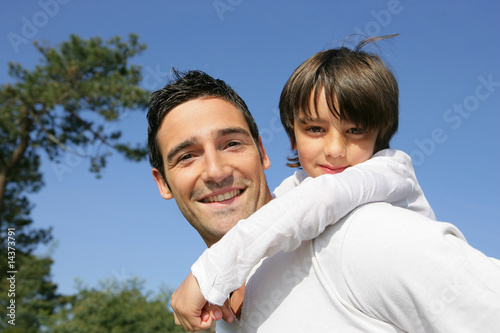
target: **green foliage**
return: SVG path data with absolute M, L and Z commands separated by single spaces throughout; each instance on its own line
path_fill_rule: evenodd
M 105 43 L 98 37 L 87 40 L 71 35 L 70 40 L 57 47 L 35 44 L 42 56 L 41 63 L 30 71 L 25 69 L 19 64 L 9 63 L 9 73 L 16 81 L 12 84 L 8 84 L 0 87 L 0 127 L 8 139 L 0 143 L 11 151 L 20 144 L 21 139 L 29 135 L 29 143 L 32 147 L 44 149 L 49 157 L 56 159 L 62 151 L 71 150 L 70 146 L 84 147 L 100 142 L 112 147 L 118 143 L 121 132 L 106 133 L 106 123 L 118 120 L 130 110 L 146 110 L 149 92 L 139 87 L 141 79 L 141 66 L 128 65 L 128 59 L 144 50 L 146 46 L 139 44 L 137 36 L 130 35 L 128 42 L 122 42 L 118 36 Z M 98 172 L 102 166 L 99 161 L 100 155 L 88 156 L 94 158 L 92 167 Z M 2 158 L 2 164 L 7 165 L 8 154 Z M 136 149 L 145 158 L 145 149 Z M 21 126 L 11 126 L 17 123 Z
M 170 294 L 163 290 L 154 297 L 149 293 L 143 294 L 143 284 L 136 279 L 120 282 L 115 279 L 104 280 L 99 289 L 80 287 L 78 293 L 68 302 L 59 307 L 57 312 L 47 317 L 45 321 L 45 327 L 48 332 L 59 333 L 129 333 L 182 332 L 181 328 L 175 326 L 173 315 L 169 308 Z
M 142 78 L 140 66 L 129 64 L 130 58 L 141 53 L 145 48 L 136 35 L 130 35 L 127 41 L 122 41 L 119 36 L 104 42 L 98 37 L 85 40 L 72 34 L 67 42 L 52 46 L 46 43 L 34 43 L 42 57 L 39 64 L 30 70 L 23 68 L 21 64 L 9 63 L 9 74 L 13 81 L 0 86 L 0 240 L 0 255 L 5 249 L 5 235 L 8 227 L 15 228 L 19 238 L 17 245 L 19 250 L 29 253 L 39 244 L 50 241 L 50 230 L 29 229 L 32 221 L 29 217 L 31 206 L 25 195 L 39 190 L 43 184 L 39 169 L 41 152 L 45 152 L 50 159 L 59 161 L 63 152 L 69 152 L 89 159 L 91 171 L 99 175 L 112 149 L 131 161 L 139 161 L 147 156 L 145 143 L 133 146 L 120 140 L 122 133 L 118 130 L 111 131 L 111 124 L 127 116 L 130 111 L 146 109 L 150 93 L 138 86 Z M 102 144 L 108 146 L 109 150 L 91 148 Z
M 32 206 L 24 194 L 38 191 L 43 185 L 42 177 L 39 171 L 39 156 L 34 153 L 33 150 L 27 150 L 25 154 L 12 169 L 9 175 L 9 181 L 6 186 L 3 198 L 2 210 L 0 216 L 1 225 L 4 229 L 0 230 L 4 232 L 6 227 L 16 228 L 16 247 L 20 252 L 31 253 L 39 243 L 43 244 L 51 241 L 50 230 L 29 228 L 32 222 L 30 215 Z M 0 255 L 4 258 L 5 244 L 4 237 L 0 246 Z M 0 272 L 0 277 L 3 277 L 3 272 Z
M 148 156 L 145 143 L 133 146 L 121 140 L 121 132 L 112 125 L 127 116 L 130 111 L 146 110 L 150 93 L 138 86 L 142 79 L 141 67 L 129 63 L 129 59 L 141 53 L 145 48 L 136 35 L 130 35 L 125 42 L 119 36 L 104 42 L 100 37 L 84 39 L 71 34 L 69 40 L 58 45 L 51 45 L 47 43 L 35 43 L 36 50 L 41 54 L 40 62 L 32 69 L 26 69 L 21 64 L 9 63 L 10 82 L 0 85 L 0 258 L 7 259 L 7 228 L 15 229 L 16 268 L 18 272 L 16 276 L 16 326 L 5 326 L 2 318 L 0 325 L 4 332 L 38 332 L 41 328 L 39 318 L 51 315 L 58 303 L 68 301 L 55 293 L 56 287 L 50 280 L 50 266 L 53 262 L 48 258 L 38 258 L 32 254 L 39 244 L 47 244 L 51 239 L 51 229 L 33 229 L 30 214 L 32 207 L 26 195 L 38 191 L 44 184 L 39 168 L 42 153 L 57 162 L 67 152 L 88 158 L 91 172 L 99 176 L 111 151 L 115 151 L 129 160 L 138 161 Z M 6 292 L 7 271 L 3 265 L 0 274 L 0 304 L 3 309 L 10 301 Z M 100 145 L 108 146 L 109 150 L 91 149 Z

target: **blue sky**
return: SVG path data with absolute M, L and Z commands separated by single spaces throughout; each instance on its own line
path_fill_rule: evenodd
M 285 166 L 289 146 L 277 113 L 279 94 L 288 77 L 299 64 L 318 51 L 338 46 L 346 36 L 360 32 L 368 36 L 401 33 L 395 40 L 380 44 L 381 54 L 394 70 L 400 84 L 400 126 L 391 147 L 406 151 L 413 158 L 418 179 L 439 220 L 451 222 L 458 226 L 472 245 L 489 256 L 500 258 L 500 23 L 500 3 L 492 0 L 464 1 L 297 1 L 238 0 L 115 1 L 40 0 L 0 2 L 0 83 L 8 83 L 7 61 L 15 61 L 31 69 L 40 57 L 32 45 L 33 40 L 61 43 L 72 33 L 85 37 L 100 36 L 104 39 L 136 33 L 148 49 L 132 61 L 143 66 L 144 87 L 155 91 L 166 83 L 172 65 L 181 70 L 199 69 L 227 81 L 246 101 L 258 124 L 272 164 L 266 175 L 272 189 L 293 171 Z M 178 212 L 175 202 L 162 200 L 153 180 L 148 162 L 135 163 L 113 156 L 99 181 L 88 170 L 88 162 L 69 155 L 63 156 L 64 173 L 45 158 L 42 168 L 46 185 L 39 193 L 29 196 L 36 206 L 32 214 L 35 227 L 53 227 L 54 243 L 39 249 L 39 254 L 50 254 L 55 261 L 51 275 L 63 294 L 74 293 L 76 277 L 92 287 L 105 278 L 126 279 L 135 275 L 145 280 L 147 289 L 153 291 L 162 285 L 175 289 L 189 272 L 191 265 L 205 248 L 204 242 Z M 128 142 L 146 142 L 146 123 L 144 109 L 129 114 L 113 126 L 122 130 Z

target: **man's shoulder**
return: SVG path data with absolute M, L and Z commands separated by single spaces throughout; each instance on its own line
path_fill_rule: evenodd
M 423 237 L 428 237 L 439 230 L 452 229 L 457 229 L 449 223 L 436 221 L 424 215 L 411 210 L 399 207 L 383 202 L 376 202 L 363 205 L 355 209 L 345 217 L 340 222 L 345 224 L 345 237 L 356 239 L 361 236 L 365 237 L 372 243 L 391 241 L 395 236 L 407 239 L 414 238 L 417 240 Z
M 358 207 L 349 213 L 345 218 L 347 220 L 351 223 L 362 223 L 365 221 L 376 221 L 380 223 L 394 223 L 402 219 L 407 223 L 411 223 L 418 221 L 435 222 L 435 221 L 422 214 L 416 212 L 409 209 L 396 206 L 386 202 L 376 202 L 364 204 Z
M 349 256 L 354 263 L 355 258 L 365 261 L 370 258 L 382 256 L 389 257 L 407 252 L 414 253 L 417 249 L 425 247 L 425 243 L 433 240 L 439 242 L 444 234 L 451 234 L 460 238 L 464 237 L 457 228 L 449 223 L 435 221 L 423 215 L 410 210 L 394 206 L 388 203 L 371 203 L 360 206 L 348 214 L 337 223 L 329 227 L 318 237 L 314 241 L 317 247 L 335 249 L 342 252 L 343 261 Z
M 411 224 L 418 222 L 430 223 L 437 222 L 426 215 L 407 208 L 396 206 L 386 202 L 374 202 L 361 205 L 344 217 L 349 223 L 361 223 L 369 221 L 375 221 L 378 223 L 385 223 L 390 224 L 398 222 L 402 220 L 404 225 Z
M 414 262 L 421 262 L 430 259 L 441 246 L 445 235 L 453 235 L 459 238 L 463 237 L 458 230 L 451 224 L 433 220 L 421 214 L 385 203 L 370 203 L 357 208 L 337 223 L 329 227 L 318 237 L 313 241 L 314 255 L 321 269 L 331 282 L 332 287 L 346 286 L 338 290 L 342 298 L 348 299 L 349 295 L 344 292 L 353 288 L 365 288 L 369 285 L 375 288 L 376 285 L 399 279 L 413 270 Z

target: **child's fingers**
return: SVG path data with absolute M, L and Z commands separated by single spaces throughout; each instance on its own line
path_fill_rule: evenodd
M 232 312 L 229 307 L 229 303 L 227 300 L 226 302 L 223 306 L 219 306 L 207 303 L 204 307 L 203 312 L 207 312 L 213 320 L 217 321 L 221 319 L 229 323 L 231 323 L 234 319 Z
M 209 312 L 204 310 L 204 305 L 207 303 L 200 291 L 196 278 L 190 273 L 177 290 L 173 293 L 172 297 L 171 306 L 174 312 L 175 325 L 183 326 L 186 331 L 191 332 L 209 328 L 211 325 L 213 320 Z
M 209 314 L 205 312 L 201 319 L 200 321 L 200 318 L 197 319 L 178 316 L 174 313 L 174 320 L 176 325 L 181 326 L 188 332 L 195 332 L 200 330 L 204 330 L 210 328 L 212 324 L 212 318 Z M 203 317 L 204 315 L 205 317 L 204 319 Z
M 222 317 L 222 313 L 219 307 L 219 306 L 207 303 L 204 307 L 203 311 L 205 311 L 209 314 L 212 319 L 217 321 L 221 319 Z
M 204 310 L 202 310 L 201 319 L 202 322 L 207 322 L 211 317 L 211 315 L 207 312 Z

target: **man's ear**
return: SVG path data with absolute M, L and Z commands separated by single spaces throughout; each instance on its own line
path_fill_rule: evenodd
M 258 148 L 260 152 L 261 159 L 264 171 L 270 167 L 271 163 L 269 158 L 268 157 L 264 147 L 262 143 L 262 140 L 260 136 L 259 137 Z
M 158 169 L 154 168 L 153 169 L 152 171 L 153 177 L 157 185 L 160 192 L 160 194 L 163 198 L 168 200 L 173 198 L 173 195 L 166 182 L 161 173 Z

